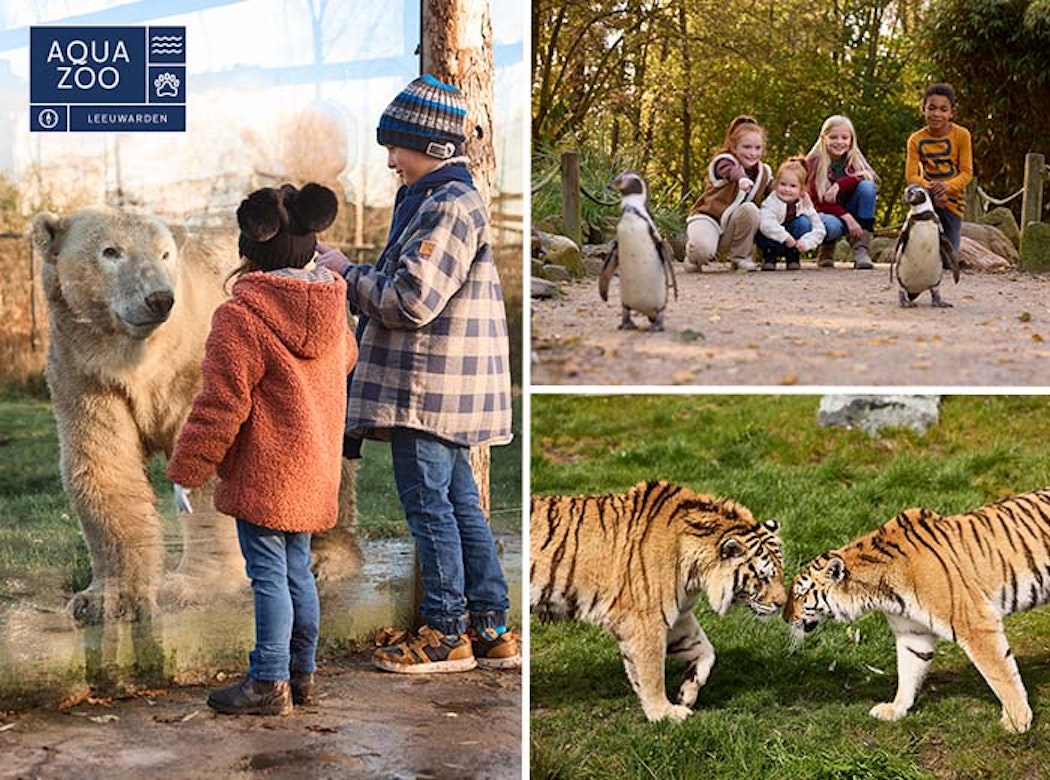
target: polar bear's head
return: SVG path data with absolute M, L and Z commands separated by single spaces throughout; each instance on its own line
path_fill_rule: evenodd
M 43 285 L 50 309 L 63 308 L 76 325 L 109 334 L 122 334 L 135 339 L 144 339 L 167 320 L 175 303 L 179 247 L 170 229 L 156 218 L 107 208 L 88 208 L 63 218 L 45 212 L 33 218 L 31 232 L 34 245 L 43 257 Z

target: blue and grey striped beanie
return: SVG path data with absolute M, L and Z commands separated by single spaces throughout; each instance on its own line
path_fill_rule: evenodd
M 459 90 L 427 74 L 413 80 L 387 107 L 381 116 L 377 130 L 378 143 L 385 146 L 397 146 L 416 150 L 438 159 L 444 160 L 462 154 L 462 147 L 465 140 L 464 127 L 466 115 L 466 104 Z

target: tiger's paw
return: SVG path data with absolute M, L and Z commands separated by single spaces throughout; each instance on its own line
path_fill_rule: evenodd
M 678 692 L 677 703 L 691 709 L 697 700 L 701 685 L 700 683 L 694 680 L 690 680 L 682 683 Z
M 1028 731 L 1031 725 L 1032 719 L 1032 712 L 1029 706 L 1020 712 L 1016 713 L 1012 716 L 1004 710 L 1000 722 L 1001 726 L 1008 732 L 1020 734 Z
M 884 702 L 876 705 L 869 710 L 869 715 L 877 719 L 885 721 L 895 721 L 900 719 L 906 714 L 907 710 L 898 708 L 893 702 Z
M 666 700 L 661 705 L 644 707 L 645 712 L 647 719 L 651 722 L 657 722 L 665 719 L 678 722 L 683 721 L 693 713 L 693 710 L 689 707 L 681 705 L 675 705 Z

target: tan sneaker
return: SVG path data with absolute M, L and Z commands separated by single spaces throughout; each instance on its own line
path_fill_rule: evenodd
M 377 668 L 396 673 L 409 674 L 425 674 L 469 671 L 477 666 L 467 634 L 449 635 L 423 625 L 417 635 L 397 644 L 378 648 L 373 652 L 372 661 Z
M 468 632 L 474 656 L 479 667 L 493 669 L 509 669 L 521 667 L 521 657 L 517 634 L 508 630 L 498 634 L 494 628 L 488 627 L 479 632 L 472 628 Z

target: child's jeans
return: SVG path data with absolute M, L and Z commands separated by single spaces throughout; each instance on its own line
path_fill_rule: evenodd
M 392 428 L 390 434 L 395 479 L 409 528 L 414 536 L 424 592 L 420 612 L 425 624 L 446 634 L 460 634 L 466 631 L 468 621 L 477 630 L 505 625 L 510 604 L 505 581 L 490 528 L 480 507 L 480 499 L 468 458 L 468 449 L 416 430 Z
M 319 602 L 315 581 L 310 569 L 311 555 L 310 548 L 311 534 L 274 531 L 241 519 L 237 519 L 238 538 L 253 592 L 256 644 L 249 656 L 249 676 L 264 681 L 288 680 L 291 672 L 314 673 L 320 619 Z
M 935 208 L 935 211 L 940 220 L 946 236 L 948 238 L 956 252 L 958 253 L 961 241 L 961 236 L 962 218 L 946 208 Z
M 854 190 L 843 204 L 848 212 L 854 216 L 864 229 L 870 230 L 874 223 L 876 196 L 876 185 L 871 181 L 866 179 L 860 181 Z M 838 217 L 821 212 L 820 216 L 826 229 L 826 235 L 823 243 L 834 243 L 848 232 L 843 221 Z

